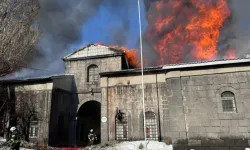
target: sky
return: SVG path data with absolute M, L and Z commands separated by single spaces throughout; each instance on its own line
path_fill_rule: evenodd
M 80 6 L 80 12 L 78 9 L 75 13 L 75 7 L 74 2 L 71 7 L 66 6 L 60 7 L 52 7 L 59 10 L 57 11 L 51 11 L 50 7 L 55 6 L 50 3 L 47 4 L 44 10 L 42 20 L 44 24 L 42 26 L 47 30 L 48 36 L 44 39 L 39 41 L 42 43 L 44 52 L 49 61 L 50 65 L 42 66 L 44 60 L 42 60 L 42 64 L 37 61 L 31 63 L 36 65 L 32 68 L 40 68 L 48 70 L 50 71 L 47 73 L 64 73 L 64 65 L 61 58 L 78 49 L 89 44 L 99 43 L 103 43 L 106 45 L 116 45 L 121 46 L 123 45 L 128 48 L 138 48 L 139 31 L 138 14 L 138 9 L 137 0 L 125 0 L 123 1 L 117 1 L 119 7 L 115 7 L 113 3 L 106 3 L 97 8 L 95 13 L 89 15 L 89 10 L 88 8 L 84 9 Z M 242 48 L 249 47 L 250 33 L 250 21 L 248 13 L 249 0 L 243 0 L 239 3 L 233 0 L 234 12 L 237 16 L 236 31 L 238 37 L 242 37 L 237 42 Z M 62 41 L 60 44 L 60 37 L 57 41 L 47 37 L 53 37 L 59 33 L 63 32 L 70 34 L 74 38 L 73 42 Z M 146 30 L 147 24 L 143 1 L 141 0 L 141 10 L 142 34 Z M 40 72 L 36 70 L 29 70 L 25 69 L 17 73 L 17 76 L 32 74 L 29 72 L 37 72 L 40 76 Z M 124 35 L 122 45 L 114 38 L 114 33 L 124 33 Z M 84 20 L 78 31 L 78 26 L 81 19 L 75 20 L 75 22 L 71 22 L 74 18 L 84 18 L 83 14 L 91 16 Z M 53 18 L 53 19 L 46 17 L 55 15 L 57 19 Z M 240 31 L 244 34 L 238 32 L 238 26 L 242 26 Z M 67 44 L 66 49 L 62 50 L 60 48 Z M 49 0 L 44 0 L 41 2 L 52 2 Z M 79 41 L 78 35 L 79 31 L 81 32 Z M 55 52 L 58 56 L 54 59 Z M 51 48 L 56 50 L 50 52 Z M 85 2 L 81 5 L 85 6 Z M 70 17 L 73 13 L 74 17 Z M 76 30 L 71 29 L 76 27 Z M 69 46 L 68 43 L 72 43 Z M 38 62 L 38 65 L 35 63 Z
M 94 43 L 103 43 L 107 45 L 113 44 L 113 38 L 109 33 L 116 29 L 122 28 L 123 24 L 123 20 L 121 16 L 118 15 L 120 14 L 114 14 L 114 10 L 113 12 L 110 7 L 105 6 L 101 6 L 101 7 L 96 15 L 89 20 L 88 22 L 83 25 L 82 32 L 82 38 L 80 42 L 72 45 L 71 48 L 76 49 L 83 46 Z M 126 0 L 130 2 L 127 4 L 134 4 L 127 8 L 127 12 L 129 17 L 129 29 L 125 32 L 126 39 L 130 39 L 126 42 L 125 46 L 128 48 L 133 48 L 135 47 L 139 37 L 139 31 L 138 12 L 138 8 L 137 1 L 133 0 Z M 141 12 L 142 30 L 143 33 L 146 28 L 147 24 L 145 16 L 145 12 L 143 4 L 141 2 Z

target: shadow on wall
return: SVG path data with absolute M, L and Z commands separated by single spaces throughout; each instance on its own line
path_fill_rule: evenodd
M 76 125 L 77 107 L 79 102 L 78 98 L 79 97 L 75 94 L 77 90 L 76 85 L 74 81 L 75 81 L 73 78 L 72 85 L 72 91 L 67 91 L 57 88 L 53 88 L 51 105 L 49 133 L 49 146 L 58 147 L 68 147 L 75 146 L 76 144 L 76 137 L 75 139 L 76 131 Z
M 6 138 L 8 141 L 10 137 L 9 138 L 10 133 L 9 131 L 10 127 L 18 125 L 17 124 L 17 118 L 15 114 L 15 90 L 14 86 L 10 86 L 1 84 L 0 87 L 0 124 L 0 136 Z

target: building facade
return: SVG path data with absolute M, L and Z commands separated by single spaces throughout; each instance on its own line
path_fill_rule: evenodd
M 145 85 L 144 89 L 145 93 L 145 101 L 146 135 L 148 140 L 159 140 L 174 145 L 175 149 L 183 149 L 188 148 L 203 149 L 207 148 L 214 149 L 219 148 L 232 149 L 234 148 L 243 149 L 248 146 L 250 141 L 249 127 L 250 123 L 249 116 L 249 92 L 250 83 L 249 60 L 232 60 L 202 63 L 198 64 L 187 64 L 172 66 L 164 66 L 160 68 L 146 68 L 144 77 Z M 107 105 L 106 109 L 102 109 L 102 116 L 108 116 L 108 123 L 102 123 L 103 130 L 102 134 L 104 139 L 113 140 L 125 139 L 134 140 L 142 139 L 144 137 L 143 130 L 144 127 L 143 116 L 142 94 L 140 70 L 133 70 L 127 71 L 122 71 L 101 73 L 101 83 L 103 100 L 103 105 Z M 117 110 L 123 113 L 126 121 L 121 124 L 116 122 L 117 118 L 116 114 Z
M 70 74 L 72 80 L 68 80 L 64 77 L 59 80 L 52 80 L 55 85 L 60 84 L 61 93 L 52 89 L 51 107 L 46 110 L 50 113 L 47 136 L 49 145 L 54 146 L 73 145 L 83 146 L 87 144 L 87 135 L 90 129 L 94 129 L 98 136 L 98 143 L 103 143 L 114 140 L 123 141 L 139 140 L 144 139 L 144 122 L 146 127 L 146 139 L 151 140 L 162 141 L 168 144 L 173 144 L 175 149 L 188 149 L 192 148 L 199 149 L 215 149 L 219 147 L 226 149 L 243 149 L 250 146 L 250 111 L 248 107 L 250 103 L 250 59 L 226 60 L 207 62 L 185 64 L 169 65 L 147 68 L 144 69 L 145 115 L 145 121 L 144 119 L 142 95 L 141 74 L 140 69 L 134 69 L 130 67 L 129 63 L 126 59 L 124 52 L 103 46 L 93 44 L 85 47 L 63 58 L 65 65 L 65 70 L 66 74 Z M 34 85 L 38 84 L 38 80 L 33 82 Z M 63 134 L 59 132 L 64 130 Z M 63 138 L 63 140 L 56 140 Z

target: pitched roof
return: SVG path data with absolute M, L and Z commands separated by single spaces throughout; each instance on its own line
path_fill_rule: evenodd
M 89 45 L 82 47 L 79 49 L 69 54 L 62 59 L 65 60 L 73 60 L 84 59 L 89 58 L 87 59 L 93 58 L 107 56 L 121 55 L 125 53 L 124 52 L 120 50 L 113 48 L 108 47 L 100 44 L 89 44 Z
M 243 59 L 238 59 L 222 60 L 209 61 L 199 62 L 186 63 L 176 64 L 165 65 L 161 68 L 164 69 L 173 69 L 190 68 L 199 67 L 212 66 L 225 65 L 236 64 L 249 63 L 250 61 L 250 59 L 248 58 L 241 58 Z

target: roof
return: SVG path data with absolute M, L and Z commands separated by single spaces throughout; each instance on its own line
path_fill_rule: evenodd
M 48 76 L 32 77 L 16 78 L 12 79 L 8 78 L 10 79 L 4 79 L 0 80 L 0 83 L 6 84 L 13 83 L 11 84 L 19 83 L 34 82 L 48 82 L 54 80 L 52 79 L 60 78 L 71 77 L 74 75 L 70 74 L 62 74 L 60 75 L 52 75 Z
M 214 66 L 229 65 L 236 64 L 249 63 L 250 61 L 250 59 L 249 58 L 245 58 L 243 59 L 239 59 L 223 60 L 209 61 L 203 62 L 199 62 L 187 63 L 177 64 L 165 65 L 161 68 L 164 69 L 179 69 L 186 68 L 203 67 Z
M 202 68 L 206 67 L 206 68 L 210 67 L 236 65 L 244 65 L 242 64 L 249 65 L 250 67 L 250 59 L 248 58 L 245 58 L 243 59 L 222 60 L 208 61 L 202 62 L 196 62 L 188 63 L 174 64 L 159 66 L 154 67 L 144 68 L 144 72 L 148 73 L 151 72 L 168 71 L 173 70 L 192 69 L 197 69 L 202 67 Z M 102 76 L 116 75 L 127 74 L 131 74 L 140 73 L 141 71 L 141 69 L 127 69 L 129 70 L 124 70 L 108 72 L 103 72 L 99 74 Z
M 124 52 L 118 49 L 112 48 L 99 44 L 89 44 L 89 45 L 82 47 L 79 49 L 71 53 L 64 57 L 63 58 L 64 61 L 69 60 L 79 60 L 88 59 L 99 58 L 108 57 L 117 56 L 121 56 L 125 53 Z M 102 52 L 104 53 L 99 52 L 94 55 L 90 53 L 90 54 L 86 56 L 82 56 L 72 57 L 73 56 L 78 53 L 79 53 L 87 48 L 91 47 L 92 46 L 96 46 L 101 47 L 101 48 L 110 50 L 113 53 Z M 92 52 L 94 50 L 93 48 Z
M 136 73 L 134 74 L 138 73 L 141 73 L 141 69 L 139 68 L 135 68 L 137 69 L 129 69 L 116 71 L 108 72 L 104 72 L 100 73 L 100 76 L 117 75 L 123 74 L 127 74 Z M 148 73 L 154 71 L 152 72 L 156 71 L 160 71 L 162 70 L 162 66 L 157 66 L 155 67 L 148 67 L 143 69 L 144 72 Z

